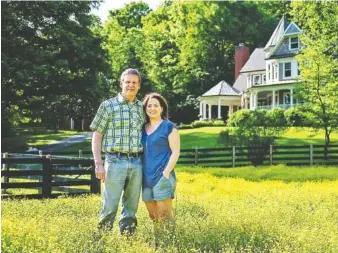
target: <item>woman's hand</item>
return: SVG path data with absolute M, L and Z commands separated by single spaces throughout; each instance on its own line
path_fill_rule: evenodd
M 169 179 L 170 174 L 171 173 L 166 170 L 163 171 L 163 176 L 167 179 Z

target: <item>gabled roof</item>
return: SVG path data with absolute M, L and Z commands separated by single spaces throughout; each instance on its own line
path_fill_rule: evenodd
M 280 39 L 284 34 L 285 31 L 288 26 L 288 24 L 287 20 L 283 14 L 283 16 L 275 29 L 273 33 L 265 47 L 264 50 L 268 49 L 268 48 L 276 45 Z
M 286 29 L 285 33 L 283 34 L 282 35 L 279 40 L 271 51 L 267 54 L 266 59 L 270 59 L 275 53 L 278 50 L 284 39 L 284 38 L 288 37 L 292 37 L 301 33 L 302 33 L 301 29 L 293 22 L 291 22 Z M 283 57 L 285 57 L 284 55 Z
M 229 84 L 222 80 L 221 82 L 220 82 L 205 93 L 201 96 L 203 97 L 208 96 L 237 96 L 242 94 L 236 89 L 230 86 Z
M 245 64 L 240 71 L 240 73 L 248 72 L 265 70 L 266 66 L 265 60 L 266 54 L 263 48 L 256 48 L 250 56 L 248 60 Z
M 233 88 L 241 92 L 247 90 L 247 79 L 245 74 L 241 73 L 240 73 L 235 82 L 233 86 Z
M 302 32 L 300 28 L 293 22 L 291 22 L 287 28 L 285 32 L 285 36 L 286 35 L 298 34 Z

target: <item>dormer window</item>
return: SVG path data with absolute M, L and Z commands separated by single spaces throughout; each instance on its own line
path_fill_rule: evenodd
M 299 38 L 297 37 L 291 37 L 289 40 L 289 48 L 290 50 L 294 50 L 299 49 Z

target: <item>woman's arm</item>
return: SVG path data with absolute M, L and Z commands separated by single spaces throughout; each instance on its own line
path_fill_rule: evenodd
M 173 128 L 173 130 L 168 137 L 169 143 L 170 148 L 172 153 L 169 159 L 169 161 L 166 167 L 163 172 L 163 175 L 167 178 L 169 178 L 170 172 L 172 171 L 176 164 L 178 160 L 180 153 L 180 137 L 177 129 L 175 128 Z

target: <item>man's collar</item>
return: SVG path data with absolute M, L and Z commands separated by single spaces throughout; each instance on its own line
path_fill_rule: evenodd
M 125 102 L 129 103 L 133 103 L 132 104 L 138 101 L 139 100 L 135 97 L 134 101 L 133 102 L 129 102 L 121 93 L 118 93 L 117 98 L 118 102 L 121 103 Z

